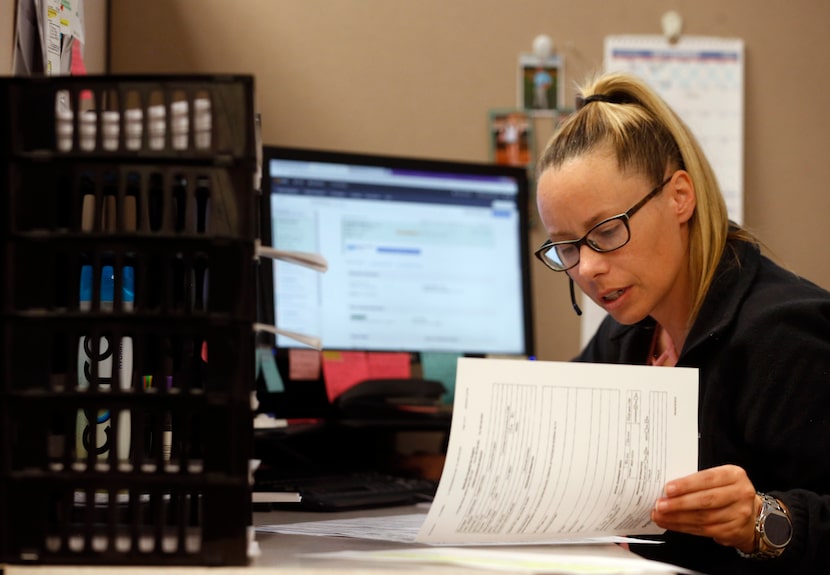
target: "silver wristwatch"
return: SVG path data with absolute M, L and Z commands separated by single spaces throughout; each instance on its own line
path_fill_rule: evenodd
M 737 552 L 743 557 L 757 559 L 765 559 L 778 557 L 782 554 L 792 538 L 793 530 L 790 514 L 785 504 L 772 496 L 758 492 L 757 494 L 761 499 L 761 506 L 755 522 L 755 547 L 752 553 Z

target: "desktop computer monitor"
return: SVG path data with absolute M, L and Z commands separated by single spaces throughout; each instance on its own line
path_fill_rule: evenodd
M 533 343 L 528 248 L 528 177 L 525 168 L 492 164 L 267 146 L 263 147 L 262 243 L 280 249 L 320 253 L 328 262 L 328 271 L 322 274 L 285 261 L 261 261 L 261 319 L 283 329 L 320 337 L 324 350 L 400 351 L 413 353 L 448 352 L 469 355 L 533 355 Z M 303 344 L 279 335 L 275 342 L 278 355 Z

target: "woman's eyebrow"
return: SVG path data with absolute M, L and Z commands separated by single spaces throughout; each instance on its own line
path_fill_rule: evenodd
M 578 233 L 569 232 L 557 233 L 550 235 L 551 241 L 562 241 L 575 240 L 582 237 L 592 228 L 597 224 L 608 218 L 618 215 L 619 212 L 610 215 L 596 214 L 583 221 L 580 225 L 582 231 Z

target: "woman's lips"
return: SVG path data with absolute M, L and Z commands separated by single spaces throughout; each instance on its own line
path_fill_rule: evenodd
M 625 293 L 625 288 L 621 289 L 615 290 L 604 295 L 600 298 L 605 302 L 610 303 L 615 301 Z

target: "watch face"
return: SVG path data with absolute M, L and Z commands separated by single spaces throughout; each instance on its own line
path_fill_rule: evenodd
M 764 521 L 764 532 L 769 543 L 775 546 L 782 546 L 787 544 L 791 535 L 791 528 L 790 523 L 785 516 L 775 513 L 768 514 Z

